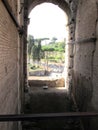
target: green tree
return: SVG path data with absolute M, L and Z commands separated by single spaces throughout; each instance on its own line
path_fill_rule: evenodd
M 32 52 L 32 48 L 34 45 L 34 37 L 31 35 L 29 35 L 28 38 L 28 51 L 29 63 L 30 61 L 30 57 Z
M 33 51 L 32 51 L 33 53 L 32 57 L 33 55 L 33 61 L 36 61 L 34 60 L 38 61 L 38 65 L 40 63 L 41 57 L 42 55 L 43 57 L 42 47 L 41 46 L 41 42 L 45 40 L 49 40 L 49 38 L 41 38 L 37 39 L 34 39 L 34 41 Z
M 56 36 L 55 38 L 54 36 L 51 40 L 52 43 L 55 43 L 57 40 Z
M 36 61 L 38 59 L 37 55 L 38 57 L 37 52 L 37 45 L 34 44 L 33 48 L 32 49 L 32 53 L 33 61 Z

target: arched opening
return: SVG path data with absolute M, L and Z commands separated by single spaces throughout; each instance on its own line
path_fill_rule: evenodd
M 71 106 L 73 102 L 70 102 L 70 94 L 66 91 L 67 89 L 69 93 L 70 88 L 69 90 L 70 82 L 72 77 L 71 72 L 72 74 L 72 58 L 73 48 L 72 42 L 74 38 L 74 33 L 73 35 L 74 30 L 74 25 L 73 20 L 70 22 L 69 23 L 71 16 L 70 9 L 68 6 L 67 2 L 64 1 L 66 0 L 57 1 L 59 0 L 41 0 L 35 1 L 35 0 L 33 1 L 28 1 L 28 14 L 30 14 L 30 11 L 35 7 L 38 5 L 46 2 L 51 3 L 55 5 L 57 5 L 63 10 L 66 15 L 67 21 L 66 19 L 65 26 L 66 27 L 64 27 L 66 31 L 65 35 L 63 34 L 66 39 L 65 50 L 65 62 L 66 60 L 64 67 L 64 72 L 63 72 L 65 80 L 65 87 L 62 87 L 66 89 L 66 90 L 54 88 L 53 87 L 55 87 L 55 84 L 52 85 L 54 86 L 47 89 L 47 84 L 44 84 L 44 87 L 41 87 L 41 84 L 42 83 L 38 82 L 38 78 L 36 81 L 35 79 L 35 83 L 39 83 L 39 85 L 40 87 L 36 87 L 36 85 L 33 87 L 30 87 L 30 93 L 29 98 L 30 99 L 26 102 L 25 113 L 53 113 L 65 112 L 71 111 L 70 104 Z M 43 121 L 39 123 L 38 122 L 38 127 L 41 127 L 42 130 L 43 128 L 45 129 L 62 129 L 64 128 L 66 123 L 58 120 L 51 122 L 50 119 L 48 123 L 46 120 L 45 124 Z M 31 86 L 32 82 L 34 86 L 34 81 L 31 80 L 31 82 L 29 82 L 29 85 Z M 31 40 L 32 38 L 34 43 L 34 37 L 31 36 Z M 37 45 L 41 45 L 38 42 L 36 39 Z M 46 38 L 47 38 L 47 36 L 43 37 Z M 71 31 L 70 33 L 70 29 L 71 27 Z M 40 20 L 41 22 L 41 17 Z M 70 35 L 71 33 L 72 35 Z M 47 29 L 47 26 L 46 27 Z M 32 29 L 33 31 L 33 28 Z M 41 126 L 40 125 L 41 123 Z
M 36 8 L 36 6 L 46 2 L 49 3 L 51 3 L 58 6 L 59 7 L 65 12 L 66 12 L 66 13 L 68 16 L 69 21 L 71 17 L 71 11 L 68 3 L 72 3 L 70 1 L 68 2 L 64 0 L 59 0 L 61 1 L 55 0 L 36 0 L 38 1 L 34 0 L 33 1 L 31 0 L 29 1 L 28 2 L 28 14 L 30 14 L 30 13 L 35 6 Z
M 33 9 L 29 16 L 30 20 L 30 23 L 28 27 L 28 64 L 29 74 L 30 80 L 39 79 L 39 81 L 44 80 L 44 81 L 42 84 L 46 84 L 46 80 L 50 81 L 49 85 L 50 84 L 52 84 L 51 81 L 51 80 L 55 82 L 55 85 L 57 85 L 61 87 L 64 87 L 64 71 L 65 53 L 65 44 L 67 37 L 67 33 L 66 26 L 68 22 L 68 19 L 66 14 L 57 6 L 53 4 L 48 3 L 44 3 L 37 6 Z M 56 80 L 60 80 L 62 81 L 60 85 L 56 84 Z M 40 84 L 41 85 L 41 81 Z
M 63 32 L 62 31 L 61 29 L 60 31 L 60 26 L 62 25 L 58 24 L 58 27 L 54 25 L 54 27 L 58 28 L 59 27 L 60 32 L 61 30 L 61 34 L 59 33 L 58 35 L 61 35 L 62 34 L 63 38 L 63 40 L 59 42 L 63 42 L 64 46 L 66 46 L 66 45 L 69 41 L 69 26 L 67 26 L 69 22 L 70 17 L 69 13 L 70 15 L 69 11 L 70 13 L 70 9 L 68 9 L 68 5 L 66 6 L 66 4 L 62 4 L 62 6 L 57 3 L 53 2 L 46 3 L 42 2 L 43 3 L 48 5 L 49 7 L 49 4 L 55 7 L 59 9 L 58 10 L 62 12 L 61 15 L 63 14 L 64 15 L 63 22 L 64 23 Z M 50 33 L 51 37 L 56 38 L 54 34 L 51 35 L 51 33 L 55 30 L 53 30 L 53 26 L 51 27 L 51 24 L 50 25 L 49 25 L 44 23 L 44 25 L 43 29 L 39 27 L 40 24 L 41 26 L 42 27 L 41 23 L 42 24 L 43 22 L 44 21 L 46 21 L 46 23 L 47 23 L 47 20 L 51 23 L 54 22 L 53 21 L 53 17 L 52 20 L 52 22 L 51 21 L 51 20 L 48 19 L 48 17 L 46 18 L 47 15 L 44 17 L 44 20 L 42 19 L 41 20 L 41 16 L 36 16 L 36 17 L 40 17 L 40 18 L 39 20 L 35 20 L 34 17 L 31 19 L 31 23 L 33 21 L 34 23 L 34 20 L 37 24 L 38 22 L 37 28 L 38 28 L 43 31 L 45 27 L 46 29 L 49 26 L 51 28 L 52 28 L 51 30 L 53 31 L 50 32 L 44 32 L 46 33 L 45 37 L 44 35 L 43 37 L 41 33 L 40 35 L 40 39 L 41 38 L 43 39 L 44 37 L 44 43 L 47 43 L 47 39 L 48 37 L 48 44 L 49 42 L 49 38 L 50 40 L 49 35 L 46 35 L 48 34 L 47 33 L 49 34 Z M 66 77 L 65 70 L 66 72 L 65 66 L 66 66 L 65 64 L 61 65 L 60 66 L 60 62 L 65 61 L 65 57 L 66 59 L 66 65 L 67 63 L 68 55 L 69 54 L 65 55 L 65 51 L 67 53 L 64 47 L 62 48 L 64 51 L 63 55 L 61 52 L 59 55 L 57 53 L 59 60 L 59 66 L 56 66 L 60 68 L 61 67 L 63 74 L 59 74 L 62 75 L 63 75 L 62 86 L 66 88 L 67 90 L 68 88 L 68 82 L 67 84 L 65 83 L 66 79 L 67 75 Z M 32 12 L 35 10 L 36 10 L 37 7 L 36 6 L 37 5 L 41 6 L 43 4 L 39 3 L 38 2 L 35 6 L 34 1 L 30 6 L 29 8 L 29 12 L 31 15 L 32 13 L 30 13 L 31 9 L 31 7 L 33 8 Z M 47 66 L 50 66 L 46 64 L 48 64 L 48 61 L 46 57 L 47 57 L 47 55 L 50 55 L 50 53 L 48 54 L 48 52 L 45 53 L 45 58 L 44 62 L 46 63 L 43 63 L 47 65 L 45 66 L 44 64 L 44 69 L 46 73 L 46 69 L 47 71 L 49 67 Z M 39 31 L 37 31 L 39 29 L 36 29 L 35 30 L 36 36 L 38 35 Z M 59 17 L 57 21 L 55 24 L 60 22 Z M 29 27 L 32 28 L 32 33 L 34 29 L 34 25 L 33 27 Z M 53 12 L 50 12 L 50 15 L 52 15 L 51 13 Z M 35 70 L 35 65 L 33 66 L 34 68 Z M 57 71 L 55 68 L 53 69 L 56 71 Z M 62 71 L 59 69 L 58 69 L 58 71 Z M 30 29 L 28 29 L 29 31 L 30 33 Z M 38 39 L 37 37 L 37 39 L 35 38 L 37 41 Z M 56 31 L 54 32 L 57 34 Z M 56 75 L 58 76 L 57 72 Z M 68 10 L 67 11 L 67 12 L 64 11 Z M 54 54 L 55 56 L 57 55 L 55 54 Z M 54 58 L 53 55 L 52 58 Z M 67 7 L 67 8 L 63 8 L 66 7 Z M 66 39 L 66 44 L 65 42 Z M 31 72 L 30 74 L 32 75 Z M 55 12 L 55 8 L 54 9 Z M 35 14 L 37 15 L 37 13 Z M 48 13 L 44 13 L 46 14 Z M 58 15 L 57 13 L 56 15 Z M 65 21 L 64 19 L 65 17 Z M 52 49 L 54 49 L 53 47 Z M 66 57 L 67 55 L 67 59 Z M 51 58 L 50 60 L 52 60 Z M 32 67 L 31 65 L 30 67 Z

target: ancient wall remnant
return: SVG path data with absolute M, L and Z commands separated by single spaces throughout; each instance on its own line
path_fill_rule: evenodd
M 98 111 L 98 0 L 41 0 L 7 0 L 10 7 L 11 15 L 3 2 L 6 0 L 1 0 L 0 3 L 0 114 L 11 114 L 20 112 L 21 106 L 22 97 L 23 93 L 19 93 L 25 89 L 22 87 L 27 85 L 27 60 L 26 62 L 27 54 L 27 32 L 28 20 L 29 22 L 28 16 L 31 10 L 37 5 L 45 2 L 49 2 L 57 5 L 61 8 L 67 13 L 68 17 L 68 26 L 67 24 L 68 32 L 68 37 L 66 45 L 66 63 L 65 67 L 66 77 L 67 77 L 65 81 L 67 85 L 71 87 L 70 90 L 75 96 L 76 101 L 80 111 Z M 13 123 L 9 124 L 8 122 L 4 124 L 0 125 L 0 129 L 5 130 L 11 130 Z M 88 121 L 92 121 L 93 129 L 97 130 L 98 128 L 97 123 L 98 125 L 96 118 Z M 20 27 L 18 26 L 17 22 L 19 23 Z M 11 18 L 14 16 L 15 19 Z M 16 23 L 14 22 L 16 18 Z
M 17 3 L 17 0 L 12 1 L 10 0 L 6 1 L 0 0 L 0 114 L 14 114 L 19 113 L 21 108 L 20 103 L 21 103 L 20 98 L 20 78 L 21 80 L 19 69 L 20 71 L 20 57 L 21 39 L 18 28 L 15 23 L 15 22 L 12 18 L 10 13 L 8 12 L 7 7 L 8 6 L 11 12 L 16 19 L 17 23 L 19 19 L 17 15 L 19 15 L 19 8 L 20 0 Z M 13 123 L 1 123 L 0 125 L 0 129 L 5 130 L 9 130 L 14 129 L 13 126 Z M 14 124 L 16 127 L 17 125 Z M 6 3 L 7 5 L 7 6 L 5 5 Z M 22 49 L 21 50 L 22 52 Z
M 78 4 L 78 9 L 76 17 L 76 23 L 75 38 L 74 55 L 74 59 L 73 78 L 73 88 L 78 106 L 80 111 L 98 111 L 98 96 L 97 98 L 98 92 L 98 79 L 97 81 L 98 74 L 97 69 L 98 71 L 98 59 L 97 61 L 98 56 L 97 37 L 97 32 L 98 28 L 97 27 L 98 11 L 97 0 L 80 0 Z M 98 118 L 90 120 L 89 119 L 89 124 L 92 124 L 93 126 L 93 127 L 87 128 L 85 129 L 95 129 L 97 130 L 98 128 L 97 124 L 95 123 L 97 119 Z M 90 123 L 91 122 L 93 123 Z

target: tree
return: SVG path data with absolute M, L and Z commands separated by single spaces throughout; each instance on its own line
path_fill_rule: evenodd
M 29 62 L 30 64 L 30 57 L 32 52 L 32 48 L 34 45 L 34 37 L 31 35 L 29 35 L 28 38 L 28 50 Z
M 32 50 L 33 54 L 32 57 L 33 55 L 33 61 L 36 60 L 37 60 L 39 65 L 41 59 L 42 53 L 41 55 L 42 51 L 41 42 L 44 40 L 49 40 L 49 38 L 41 38 L 37 39 L 34 39 L 34 41 L 33 52 Z
M 32 49 L 32 53 L 33 61 L 36 61 L 37 59 L 37 45 L 34 44 L 33 48 Z
M 51 39 L 52 43 L 55 43 L 57 39 L 58 38 L 54 37 Z

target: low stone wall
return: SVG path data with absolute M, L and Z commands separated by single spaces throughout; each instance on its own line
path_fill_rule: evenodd
M 49 87 L 64 87 L 65 85 L 65 83 L 64 78 L 59 78 L 61 79 L 46 79 L 48 80 L 37 79 L 36 80 L 32 79 L 27 82 L 29 82 L 29 86 L 32 87 L 38 86 L 39 87 L 45 86 L 45 85 Z M 42 78 L 44 79 L 44 77 Z

